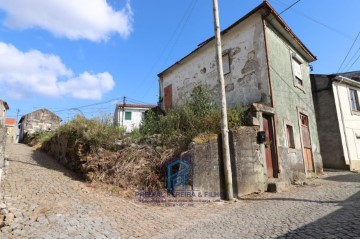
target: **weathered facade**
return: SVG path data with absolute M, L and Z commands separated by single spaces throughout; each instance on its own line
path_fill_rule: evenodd
M 311 75 L 314 102 L 318 128 L 319 138 L 321 146 L 321 151 L 324 167 L 337 169 L 360 170 L 360 82 L 360 72 L 352 72 L 348 73 L 340 73 L 336 75 L 323 75 L 317 74 Z
M 117 104 L 116 107 L 114 115 L 114 121 L 115 125 L 121 126 L 125 127 L 127 133 L 128 133 L 139 127 L 144 118 L 145 114 L 146 111 L 155 107 L 157 106 L 153 105 L 131 104 Z
M 61 118 L 54 113 L 46 109 L 40 109 L 25 115 L 23 116 L 22 116 L 19 122 L 19 142 L 22 142 L 25 134 L 29 134 L 37 132 L 46 131 L 51 131 L 56 129 L 60 126 Z
M 7 131 L 7 139 L 9 143 L 15 143 L 17 140 L 17 133 L 18 131 L 17 122 L 16 118 L 6 118 L 5 120 L 5 124 Z
M 316 60 L 315 56 L 308 50 L 267 2 L 263 2 L 262 4 L 222 32 L 223 63 L 226 88 L 226 95 L 228 106 L 246 105 L 251 106 L 253 114 L 260 123 L 259 131 L 266 131 L 266 143 L 259 147 L 265 161 L 264 163 L 267 167 L 268 182 L 295 180 L 311 176 L 322 171 L 322 163 L 311 91 L 309 72 L 309 62 Z M 159 74 L 160 96 L 161 107 L 165 110 L 169 110 L 174 106 L 182 104 L 195 86 L 206 85 L 213 93 L 215 102 L 220 98 L 214 44 L 214 38 L 210 38 L 188 55 Z

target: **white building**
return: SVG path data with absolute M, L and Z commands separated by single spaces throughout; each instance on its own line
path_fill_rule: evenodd
M 140 128 L 139 127 L 144 118 L 145 114 L 146 111 L 152 108 L 156 107 L 156 105 L 151 105 L 131 104 L 117 104 L 116 107 L 114 117 L 114 123 L 119 126 L 124 126 L 126 129 L 127 134 L 136 128 Z
M 313 93 L 314 102 L 318 127 L 320 144 L 324 167 L 339 169 L 360 170 L 360 83 L 360 72 L 351 72 L 349 73 L 341 73 L 338 75 L 312 75 Z

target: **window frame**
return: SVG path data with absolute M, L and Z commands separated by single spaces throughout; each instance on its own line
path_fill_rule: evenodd
M 284 130 L 285 142 L 286 146 L 288 149 L 288 153 L 291 153 L 296 152 L 296 146 L 297 146 L 295 138 L 295 133 L 294 129 L 295 129 L 294 125 L 291 121 L 287 120 L 284 120 Z M 292 135 L 290 136 L 288 133 L 288 127 L 291 127 L 292 131 Z M 293 144 L 291 146 L 291 140 Z
M 295 149 L 294 133 L 294 130 L 292 125 L 286 124 L 287 140 L 287 144 L 288 148 Z
M 222 54 L 222 59 L 223 65 L 222 63 L 223 67 L 223 72 L 224 76 L 230 73 L 231 73 L 230 55 L 229 52 L 226 52 Z M 228 67 L 225 67 L 226 66 Z
M 349 98 L 350 108 L 352 113 L 360 114 L 360 108 L 359 95 L 358 90 L 353 88 L 349 88 Z M 353 108 L 354 104 L 353 106 L 353 100 L 355 104 L 355 109 Z M 355 97 L 353 99 L 352 95 L 353 96 Z M 353 91 L 353 94 L 352 93 Z
M 291 61 L 292 71 L 294 86 L 298 88 L 304 92 L 305 94 L 304 85 L 304 80 L 303 69 L 304 61 L 296 52 L 292 51 L 290 51 L 290 57 Z M 299 68 L 300 77 L 296 74 L 297 70 L 296 68 L 297 68 L 295 64 L 298 64 Z M 300 82 L 302 83 L 299 83 Z
M 131 121 L 132 119 L 132 112 L 130 111 L 125 111 L 125 115 L 124 119 L 128 121 Z M 129 116 L 130 114 L 130 118 Z

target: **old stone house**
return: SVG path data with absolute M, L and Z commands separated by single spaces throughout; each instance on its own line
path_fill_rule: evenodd
M 360 170 L 360 82 L 360 72 L 339 73 L 334 75 L 325 75 L 315 74 L 311 75 L 311 79 L 313 88 L 313 94 L 320 144 L 324 167 L 337 169 Z
M 276 182 L 294 180 L 312 176 L 322 172 L 322 162 L 311 90 L 310 75 L 310 63 L 317 59 L 287 25 L 270 4 L 265 1 L 264 2 L 230 26 L 222 31 L 222 54 L 226 91 L 227 102 L 229 107 L 240 105 L 249 106 L 260 125 L 259 131 L 265 131 L 266 143 L 261 145 L 262 164 L 266 167 L 265 172 L 268 182 Z M 212 92 L 215 101 L 219 100 L 219 83 L 217 75 L 215 43 L 214 36 L 199 45 L 196 49 L 177 62 L 159 74 L 160 98 L 161 107 L 166 111 L 177 105 L 181 105 L 189 96 L 193 88 L 200 85 L 206 85 Z
M 22 116 L 19 122 L 19 142 L 22 142 L 24 138 L 25 134 L 29 134 L 42 131 L 51 131 L 56 129 L 60 126 L 61 118 L 54 113 L 46 109 L 40 109 L 27 114 Z
M 145 114 L 146 111 L 155 107 L 157 107 L 155 105 L 133 104 L 117 104 L 116 107 L 114 115 L 114 121 L 115 125 L 121 126 L 125 127 L 127 133 L 129 133 L 135 129 L 139 127 L 144 118 Z

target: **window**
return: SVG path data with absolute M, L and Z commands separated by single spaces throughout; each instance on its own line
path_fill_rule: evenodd
M 223 65 L 223 72 L 225 76 L 227 74 L 230 73 L 230 66 L 229 53 L 225 53 L 222 57 Z
M 360 108 L 358 95 L 357 90 L 353 89 L 349 89 L 350 98 L 351 108 L 354 111 L 360 111 Z
M 302 86 L 303 86 L 303 82 L 301 70 L 301 65 L 302 63 L 297 59 L 293 57 L 292 62 L 293 60 L 293 72 L 295 79 L 295 84 Z
M 125 120 L 131 120 L 132 118 L 132 112 L 125 112 Z
M 287 141 L 287 144 L 289 148 L 295 148 L 294 137 L 293 130 L 293 126 L 286 124 Z
M 144 121 L 145 117 L 145 112 L 143 112 L 142 111 L 141 116 L 142 121 Z

